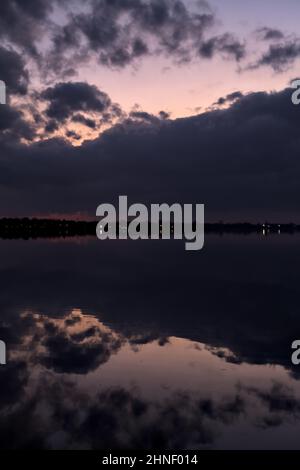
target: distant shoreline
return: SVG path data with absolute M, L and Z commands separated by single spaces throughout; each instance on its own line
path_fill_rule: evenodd
M 52 219 L 8 218 L 2 218 L 0 221 L 0 239 L 27 239 L 50 238 L 63 238 L 92 236 L 96 237 L 96 231 L 97 221 L 81 221 Z M 252 234 L 256 233 L 260 235 L 277 234 L 287 234 L 300 233 L 300 224 L 289 223 L 281 224 L 267 223 L 263 224 L 257 223 L 257 224 L 242 222 L 244 223 L 226 223 L 220 222 L 218 223 L 209 223 L 205 224 L 205 233 L 228 234 Z

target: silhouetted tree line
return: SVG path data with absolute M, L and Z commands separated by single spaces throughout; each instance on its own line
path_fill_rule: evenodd
M 0 238 L 5 239 L 25 239 L 48 238 L 59 238 L 91 236 L 96 236 L 96 231 L 97 221 L 78 221 L 64 220 L 17 218 L 4 218 L 0 220 Z M 262 224 L 240 223 L 226 223 L 221 222 L 217 223 L 211 223 L 205 224 L 205 233 L 228 234 L 249 234 L 254 233 L 267 235 L 274 233 L 287 233 L 291 234 L 300 232 L 300 225 L 294 224 L 276 224 L 268 223 Z M 171 232 L 174 230 L 171 224 Z M 105 226 L 104 231 L 108 228 Z M 117 225 L 117 233 L 118 231 L 118 223 Z
M 65 220 L 37 219 L 30 219 L 26 218 L 20 219 L 13 219 L 5 218 L 0 220 L 0 238 L 5 239 L 25 239 L 48 238 L 63 238 L 79 236 L 96 236 L 96 222 L 75 221 Z

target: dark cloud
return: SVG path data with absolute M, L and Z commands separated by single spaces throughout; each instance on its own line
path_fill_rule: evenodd
M 29 79 L 29 74 L 25 67 L 25 63 L 22 57 L 18 53 L 11 49 L 0 47 L 0 73 L 1 79 L 6 83 L 8 99 L 10 94 L 14 94 L 25 95 L 27 91 Z
M 37 364 L 43 364 L 46 368 L 62 373 L 85 374 L 94 370 L 109 360 L 109 358 L 119 350 L 124 341 L 121 335 L 116 334 L 112 331 L 104 327 L 98 320 L 88 321 L 81 315 L 71 313 L 63 320 L 56 320 L 49 318 L 37 317 L 33 323 L 27 330 L 27 335 L 32 338 L 30 347 L 34 353 L 32 357 L 32 361 Z M 43 351 L 38 354 L 38 350 Z
M 95 120 L 88 118 L 81 114 L 75 114 L 74 116 L 73 114 L 72 120 L 73 122 L 82 124 L 92 129 L 95 129 L 97 126 L 97 124 Z
M 232 102 L 242 98 L 243 97 L 243 93 L 239 91 L 237 91 L 224 96 L 226 97 L 221 97 L 213 104 L 216 105 L 220 105 L 220 106 L 228 103 L 232 103 Z
M 128 126 L 131 126 L 132 122 L 135 121 L 139 123 L 143 123 L 142 122 L 155 125 L 159 125 L 161 121 L 167 121 L 170 116 L 168 112 L 162 111 L 159 112 L 158 115 L 154 115 L 150 113 L 137 109 L 136 109 L 129 114 L 128 118 L 124 115 L 123 124 L 127 123 Z
M 187 449 L 193 447 L 201 448 L 213 445 L 221 427 L 228 426 L 238 421 L 246 409 L 243 397 L 237 392 L 219 400 L 200 396 L 195 397 L 188 393 L 172 393 L 169 398 L 159 401 L 143 398 L 135 391 L 119 387 L 109 388 L 99 387 L 94 395 L 81 390 L 76 381 L 50 374 L 45 371 L 34 378 L 29 376 L 30 371 L 26 370 L 26 380 L 31 379 L 29 386 L 30 393 L 26 393 L 22 372 L 14 365 L 15 373 L 19 380 L 12 376 L 10 384 L 3 382 L 2 387 L 6 397 L 13 383 L 15 387 L 13 391 L 14 406 L 9 406 L 11 402 L 3 401 L 0 410 L 1 422 L 0 426 L 1 448 L 6 449 L 57 448 L 72 449 L 105 449 L 110 448 L 127 449 Z M 43 413 L 46 404 L 47 413 Z
M 59 122 L 54 119 L 51 119 L 46 123 L 45 128 L 45 132 L 48 134 L 50 134 L 58 130 L 59 128 Z
M 299 108 L 291 103 L 292 88 L 276 93 L 251 93 L 233 102 L 228 109 L 213 110 L 190 118 L 171 120 L 158 119 L 146 114 L 138 114 L 135 119 L 125 119 L 104 133 L 96 140 L 88 142 L 76 149 L 58 139 L 33 144 L 29 147 L 1 148 L 0 163 L 9 153 L 10 157 L 6 163 L 8 174 L 14 174 L 13 180 L 9 180 L 9 190 L 4 184 L 1 188 L 0 209 L 2 213 L 21 214 L 72 212 L 84 211 L 94 214 L 100 200 L 114 200 L 118 194 L 127 194 L 136 201 L 155 202 L 181 200 L 203 201 L 207 204 L 207 217 L 225 214 L 227 218 L 260 219 L 271 213 L 282 221 L 299 207 L 298 179 L 300 171 L 298 155 L 299 149 Z M 48 115 L 63 120 L 80 110 L 102 110 L 109 111 L 109 97 L 95 88 L 76 83 L 57 86 L 48 90 L 45 95 L 49 100 Z M 46 197 L 33 198 L 31 194 L 46 184 L 49 189 Z M 12 187 L 22 195 L 18 204 L 9 196 Z M 7 174 L 2 171 L 2 178 L 4 182 Z
M 34 136 L 35 132 L 34 128 L 25 120 L 22 112 L 15 108 L 8 105 L 0 105 L 0 140 L 5 140 L 6 141 L 10 140 L 15 142 L 22 138 L 28 140 L 32 140 Z
M 42 364 L 48 368 L 60 373 L 68 373 L 85 374 L 89 371 L 95 370 L 101 364 L 109 359 L 111 354 L 119 349 L 121 343 L 116 341 L 112 344 L 106 344 L 110 340 L 105 336 L 102 338 L 100 343 L 93 343 L 83 344 L 75 338 L 68 339 L 66 335 L 62 333 L 58 333 L 56 334 L 44 339 L 42 344 L 46 350 L 44 357 L 39 358 Z
M 285 40 L 284 42 L 277 44 L 270 44 L 268 51 L 264 53 L 258 61 L 249 68 L 255 69 L 262 66 L 267 66 L 271 67 L 274 71 L 278 72 L 282 72 L 286 70 L 293 65 L 296 60 L 300 57 L 300 41 L 296 39 L 294 40 Z
M 82 82 L 77 82 L 75 83 L 69 82 L 67 83 L 59 83 L 52 87 L 48 88 L 41 93 L 41 98 L 47 101 L 50 103 L 46 111 L 47 116 L 58 121 L 63 121 L 72 116 L 73 113 L 79 111 L 87 111 L 98 113 L 102 113 L 108 110 L 111 104 L 110 99 L 107 94 L 101 91 L 95 86 Z
M 167 112 L 162 110 L 162 111 L 159 112 L 159 115 L 161 119 L 169 119 L 170 117 L 170 113 Z
M 1 105 L 0 108 L 0 130 L 3 131 L 13 128 L 19 120 L 20 118 L 20 113 L 11 107 Z
M 262 390 L 255 387 L 248 389 L 249 392 L 256 395 L 260 400 L 266 404 L 270 413 L 286 413 L 290 416 L 296 415 L 300 416 L 300 402 L 295 396 L 292 390 L 287 386 L 281 383 L 274 383 L 270 390 Z
M 281 426 L 285 421 L 294 423 L 298 421 L 300 417 L 300 401 L 296 396 L 293 389 L 285 384 L 280 382 L 274 382 L 270 389 L 261 389 L 257 387 L 252 387 L 246 388 L 247 392 L 260 400 L 260 401 L 266 409 L 265 415 L 262 415 L 258 421 L 258 425 L 265 429 Z
M 0 371 L 0 377 L 2 385 L 0 389 L 0 415 L 1 413 L 1 409 L 8 405 L 12 405 L 16 402 L 21 398 L 23 389 L 27 383 L 28 378 L 28 374 L 26 362 L 20 361 L 15 361 L 11 360 L 4 368 L 2 367 Z
M 134 111 L 130 113 L 130 117 L 133 119 L 139 120 L 151 123 L 156 123 L 161 119 L 149 113 L 142 111 Z
M 222 35 L 214 37 L 208 40 L 203 42 L 200 47 L 199 52 L 200 56 L 205 58 L 210 59 L 215 56 L 216 53 L 220 53 L 230 58 L 234 58 L 238 62 L 245 57 L 246 51 L 245 44 L 241 43 L 241 42 L 231 34 L 227 33 Z
M 178 61 L 185 62 L 191 60 L 194 55 L 198 56 L 198 51 L 209 47 L 212 51 L 210 55 L 204 53 L 199 55 L 209 57 L 218 52 L 238 61 L 245 56 L 244 46 L 230 34 L 226 33 L 210 40 L 205 37 L 210 28 L 215 24 L 215 17 L 210 7 L 204 2 L 198 2 L 196 10 L 190 9 L 186 2 L 179 0 L 136 0 L 116 1 L 101 0 L 88 2 L 89 7 L 84 12 L 73 14 L 69 22 L 57 31 L 53 38 L 53 47 L 47 58 L 48 67 L 60 72 L 62 68 L 74 69 L 74 65 L 80 61 L 86 61 L 93 55 L 97 57 L 99 62 L 109 67 L 123 67 L 144 56 L 160 53 L 174 58 Z
M 46 20 L 53 7 L 52 3 L 46 0 L 6 0 L 0 2 L 0 37 L 21 48 L 26 50 L 31 55 L 37 57 L 38 53 L 36 42 L 40 41 L 40 37 L 42 30 L 46 25 Z
M 11 45 L 26 56 L 29 68 L 39 73 L 41 80 L 48 84 L 50 79 L 57 80 L 58 74 L 63 81 L 76 76 L 79 67 L 95 59 L 104 66 L 115 68 L 122 68 L 134 63 L 143 57 L 161 54 L 183 63 L 200 56 L 209 58 L 218 53 L 225 57 L 240 61 L 245 55 L 245 45 L 228 32 L 209 38 L 209 32 L 216 23 L 215 13 L 206 2 L 198 2 L 192 7 L 187 1 L 179 0 L 86 0 L 82 2 L 75 0 L 69 2 L 56 0 L 52 2 L 44 0 L 14 0 L 0 3 L 0 35 L 6 44 Z M 57 17 L 60 13 L 65 22 L 58 22 Z
M 77 140 L 81 140 L 81 135 L 77 133 L 76 132 L 71 130 L 67 130 L 66 133 L 66 137 L 72 139 Z
M 85 126 L 93 130 L 95 130 L 103 125 L 112 125 L 114 121 L 119 119 L 123 116 L 123 112 L 118 104 L 112 102 L 108 95 L 100 90 L 95 86 L 82 82 L 62 82 L 46 89 L 39 95 L 38 103 L 46 104 L 46 108 L 44 112 L 45 121 L 44 125 L 46 134 L 50 134 L 58 130 L 61 126 L 71 122 L 77 123 Z M 66 129 L 66 136 L 69 138 L 76 138 L 72 129 Z
M 239 62 L 246 57 L 246 44 L 230 32 L 222 32 L 211 37 L 210 30 L 218 23 L 213 10 L 206 2 L 197 2 L 193 7 L 185 0 L 85 0 L 82 5 L 76 0 L 69 2 L 59 1 L 49 2 L 45 0 L 13 0 L 2 2 L 0 9 L 0 34 L 6 42 L 15 46 L 37 60 L 43 79 L 48 79 L 50 74 L 54 79 L 58 73 L 64 80 L 76 75 L 78 67 L 95 58 L 103 65 L 115 68 L 122 68 L 145 56 L 161 54 L 174 59 L 178 62 L 187 62 L 196 57 L 210 59 L 217 54 Z M 268 50 L 255 65 L 270 65 L 277 71 L 291 64 L 299 54 L 298 40 L 286 38 L 281 29 L 262 27 L 256 30 L 257 37 L 264 41 L 282 41 L 282 43 L 272 44 Z M 65 18 L 65 23 L 57 24 L 53 15 L 54 6 L 58 6 Z M 47 47 L 41 47 L 41 40 L 45 35 Z
M 265 41 L 274 41 L 284 39 L 284 34 L 281 30 L 273 28 L 266 27 L 262 27 L 262 28 L 257 29 L 256 32 L 259 38 Z

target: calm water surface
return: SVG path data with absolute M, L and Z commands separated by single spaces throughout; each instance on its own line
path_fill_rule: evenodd
M 197 253 L 185 253 L 183 243 L 162 241 L 153 242 L 101 241 L 90 239 L 43 241 L 0 241 L 0 338 L 6 342 L 8 350 L 7 366 L 0 366 L 0 446 L 4 448 L 97 449 L 117 448 L 170 449 L 299 449 L 300 415 L 300 369 L 291 364 L 291 343 L 300 337 L 299 285 L 300 273 L 300 236 L 210 236 L 206 237 L 206 249 Z

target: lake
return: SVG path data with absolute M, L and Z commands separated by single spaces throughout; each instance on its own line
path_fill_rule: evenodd
M 0 448 L 86 449 L 299 449 L 300 415 L 300 366 L 293 366 L 291 344 L 300 337 L 299 287 L 300 271 L 300 235 L 217 235 L 206 235 L 205 248 L 199 252 L 186 252 L 182 241 L 100 241 L 91 237 L 67 239 L 20 241 L 0 241 L 0 313 L 0 339 L 6 342 L 8 364 L 0 366 Z

